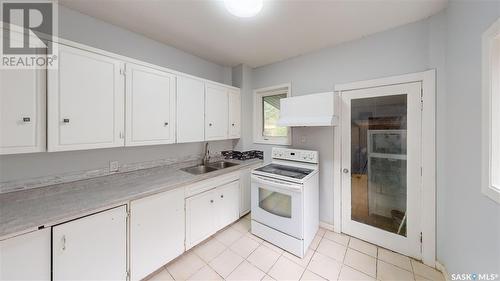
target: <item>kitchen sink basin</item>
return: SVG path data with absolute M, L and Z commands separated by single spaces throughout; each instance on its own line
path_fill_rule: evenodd
M 221 169 L 230 167 L 235 166 L 240 164 L 230 162 L 222 161 L 216 161 L 218 162 L 213 162 L 208 164 L 209 167 L 214 167 L 218 169 Z
M 182 170 L 189 173 L 197 175 L 199 174 L 203 174 L 211 172 L 217 170 L 217 168 L 209 166 L 203 165 L 196 165 L 198 166 L 194 166 L 181 169 Z
M 218 161 L 216 162 L 209 163 L 206 165 L 200 165 L 183 168 L 180 170 L 196 175 L 203 174 L 222 169 L 234 166 L 239 165 L 239 164 L 223 161 Z

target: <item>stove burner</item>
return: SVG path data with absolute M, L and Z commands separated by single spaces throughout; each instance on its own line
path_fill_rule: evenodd
M 259 171 L 277 175 L 293 178 L 298 179 L 302 179 L 312 172 L 314 171 L 310 169 L 289 166 L 276 164 L 270 164 L 263 167 L 256 169 L 256 171 Z

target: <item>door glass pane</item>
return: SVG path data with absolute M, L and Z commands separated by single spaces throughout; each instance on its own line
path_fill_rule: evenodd
M 264 96 L 262 101 L 263 111 L 262 109 L 263 115 L 263 136 L 268 137 L 287 137 L 287 127 L 281 127 L 276 124 L 279 118 L 280 112 L 280 99 L 286 98 L 286 94 L 279 94 L 277 95 Z
M 351 219 L 372 226 L 401 235 L 406 236 L 407 176 L 407 142 L 406 138 L 407 132 L 407 95 L 396 95 L 379 97 L 355 99 L 351 100 Z
M 273 191 L 268 190 L 263 188 L 259 188 L 259 207 L 264 210 L 275 215 L 287 218 L 291 218 L 291 196 L 281 193 Z

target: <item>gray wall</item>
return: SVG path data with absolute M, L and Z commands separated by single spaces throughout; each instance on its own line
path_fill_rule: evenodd
M 445 144 L 437 148 L 445 153 L 445 168 L 438 176 L 444 183 L 444 198 L 439 198 L 438 204 L 445 204 L 444 213 L 438 223 L 439 231 L 438 257 L 446 266 L 449 272 L 500 273 L 500 204 L 495 203 L 481 193 L 481 66 L 481 35 L 500 15 L 500 1 L 479 2 L 467 1 L 462 2 L 452 1 L 447 9 L 446 64 L 447 81 L 446 100 L 446 108 L 437 108 L 445 111 L 446 123 L 441 134 L 445 137 Z
M 292 96 L 332 90 L 334 84 L 435 69 L 437 74 L 437 259 L 452 273 L 498 273 L 500 266 L 500 205 L 482 195 L 480 183 L 481 89 L 481 34 L 500 14 L 500 1 L 450 1 L 449 8 L 442 12 L 425 20 L 373 35 L 362 39 L 258 68 L 245 77 L 251 81 L 252 89 L 260 88 L 288 82 L 292 82 Z M 293 128 L 293 147 L 319 150 L 321 162 L 320 197 L 320 219 L 333 224 L 333 174 L 332 170 L 333 148 L 333 130 L 329 128 Z M 241 143 L 246 148 L 263 148 L 269 162 L 270 145 L 249 145 L 252 141 L 252 126 L 245 126 Z M 245 105 L 251 117 L 251 90 L 244 92 L 250 103 Z M 233 75 L 240 72 L 234 67 Z
M 334 47 L 254 69 L 252 84 L 253 89 L 291 82 L 293 96 L 308 94 L 318 92 L 333 91 L 334 84 L 421 71 L 428 69 L 428 36 L 429 24 L 426 20 L 408 25 Z M 333 127 L 316 128 L 293 128 L 292 146 L 298 148 L 318 150 L 320 154 L 320 219 L 325 222 L 333 224 Z M 272 145 L 253 145 L 257 148 L 264 149 L 267 161 L 269 156 Z M 246 143 L 251 142 L 251 133 L 250 140 L 241 140 Z M 243 128 L 251 130 L 252 126 Z M 251 107 L 251 103 L 245 107 Z M 244 137 L 249 136 L 245 132 Z
M 231 68 L 218 65 L 182 51 L 149 39 L 137 34 L 69 9 L 61 6 L 59 10 L 59 33 L 60 37 L 116 53 L 201 77 L 223 83 L 231 84 Z M 81 171 L 108 167 L 110 161 L 118 161 L 122 164 L 140 162 L 163 159 L 180 158 L 202 153 L 202 143 L 183 144 L 161 145 L 142 147 L 101 149 L 81 151 L 8 155 L 0 156 L 0 182 Z M 213 142 L 212 151 L 232 149 L 233 145 L 232 140 Z

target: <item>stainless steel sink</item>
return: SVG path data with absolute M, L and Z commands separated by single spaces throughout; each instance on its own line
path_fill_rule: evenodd
M 213 162 L 206 165 L 200 164 L 202 165 L 193 166 L 180 169 L 182 170 L 189 173 L 197 175 L 202 174 L 203 174 L 218 170 L 238 165 L 240 164 L 223 161 L 216 161 L 218 162 Z
M 203 174 L 211 172 L 217 170 L 217 168 L 209 166 L 203 165 L 196 165 L 198 166 L 194 166 L 181 169 L 182 170 L 189 173 L 197 175 L 199 174 Z
M 218 161 L 216 162 L 208 163 L 208 166 L 218 168 L 216 169 L 221 169 L 230 167 L 235 166 L 240 164 L 230 162 L 222 161 Z

